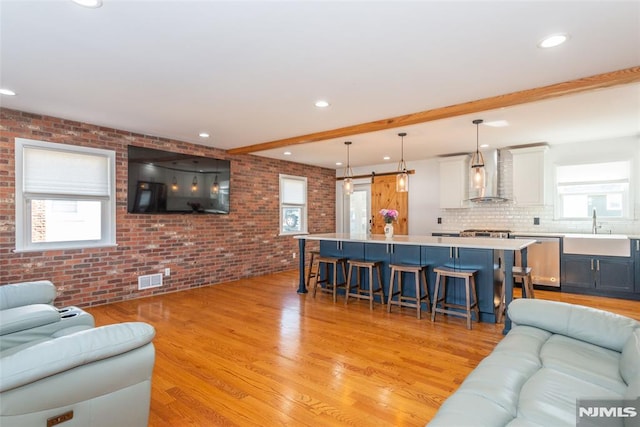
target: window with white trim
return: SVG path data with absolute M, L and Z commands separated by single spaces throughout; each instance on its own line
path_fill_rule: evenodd
M 561 219 L 590 219 L 595 208 L 598 218 L 619 219 L 626 219 L 630 217 L 630 194 L 631 166 L 629 160 L 609 162 L 569 165 L 557 165 L 555 170 L 556 182 L 556 218 Z
M 115 245 L 115 151 L 16 138 L 15 144 L 16 210 L 16 251 L 31 251 L 106 246 Z
M 301 234 L 307 232 L 307 178 L 280 174 L 279 178 L 280 198 L 280 234 L 287 235 Z

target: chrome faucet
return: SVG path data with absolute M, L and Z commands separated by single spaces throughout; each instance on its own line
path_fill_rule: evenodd
M 596 208 L 593 208 L 592 221 L 592 234 L 597 234 L 597 230 L 598 226 L 597 225 L 597 221 Z

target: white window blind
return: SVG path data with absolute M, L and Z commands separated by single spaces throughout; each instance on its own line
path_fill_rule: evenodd
M 28 193 L 43 193 L 61 195 L 78 195 L 107 197 L 110 192 L 109 160 L 107 156 L 43 148 L 39 147 L 25 146 L 23 154 L 24 173 L 23 178 L 23 192 Z
M 306 201 L 306 182 L 299 179 L 290 179 L 284 178 L 282 181 L 283 190 L 282 188 L 282 203 L 289 204 L 304 204 Z

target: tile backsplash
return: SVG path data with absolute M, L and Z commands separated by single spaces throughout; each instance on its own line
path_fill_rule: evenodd
M 592 220 L 571 221 L 561 220 L 554 220 L 554 211 L 553 206 L 518 207 L 512 202 L 479 204 L 463 209 L 441 209 L 442 224 L 438 225 L 439 230 L 456 231 L 467 229 L 505 229 L 520 232 L 534 232 L 591 233 Z M 602 221 L 598 220 L 598 225 L 602 225 L 598 233 L 627 234 L 639 235 L 640 233 L 638 221 L 624 221 L 618 220 Z M 539 218 L 539 225 L 534 225 L 534 218 Z

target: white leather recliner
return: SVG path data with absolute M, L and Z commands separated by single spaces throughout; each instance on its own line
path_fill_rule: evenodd
M 80 330 L 94 327 L 94 318 L 88 313 L 76 307 L 57 308 L 52 305 L 56 295 L 56 287 L 49 281 L 41 281 L 25 282 L 0 286 L 0 352 L 13 347 L 43 339 L 47 339 L 57 332 L 66 329 L 74 328 Z
M 97 427 L 118 426 L 139 427 L 148 426 L 152 372 L 155 360 L 155 351 L 152 341 L 156 330 L 149 324 L 138 322 L 122 323 L 94 328 L 94 319 L 90 314 L 76 307 L 55 308 L 52 303 L 56 295 L 55 286 L 47 281 L 41 281 L 0 286 L 0 427 L 52 426 L 71 427 Z
M 131 322 L 92 328 L 45 340 L 31 346 L 23 345 L 7 350 L 0 359 L 0 426 L 5 427 L 48 426 L 75 427 L 107 427 L 116 426 L 139 427 L 147 426 L 150 403 L 151 377 L 155 359 L 155 352 L 152 340 L 155 334 L 154 327 L 145 323 Z

